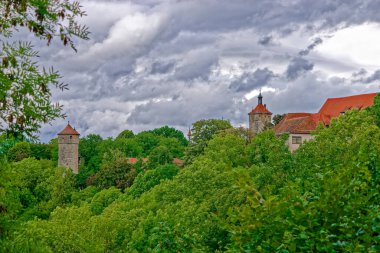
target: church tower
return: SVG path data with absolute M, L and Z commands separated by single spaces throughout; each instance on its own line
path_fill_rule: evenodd
M 80 135 L 76 130 L 72 128 L 70 124 L 68 123 L 66 127 L 58 134 L 58 142 L 59 154 L 58 165 L 64 167 L 71 168 L 74 173 L 76 174 L 78 173 L 79 163 L 79 154 L 78 150 L 79 142 L 79 135 Z
M 248 113 L 249 117 L 249 136 L 252 137 L 259 133 L 263 131 L 265 127 L 266 126 L 271 123 L 271 117 L 272 113 L 265 107 L 267 106 L 262 104 L 262 100 L 263 98 L 260 90 L 260 93 L 258 97 L 258 103 L 256 107 L 250 112 Z

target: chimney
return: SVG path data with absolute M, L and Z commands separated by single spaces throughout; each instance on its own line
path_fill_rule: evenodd
M 266 104 L 264 104 L 265 109 L 266 108 Z

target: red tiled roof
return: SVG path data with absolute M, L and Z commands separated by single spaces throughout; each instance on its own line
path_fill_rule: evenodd
M 132 164 L 136 164 L 138 161 L 138 159 L 136 158 L 126 158 L 128 159 L 128 163 Z
M 288 113 L 285 117 L 288 119 L 300 118 L 302 117 L 309 116 L 312 114 L 308 113 Z
M 60 135 L 80 135 L 76 130 L 72 128 L 72 126 L 68 123 L 66 127 L 59 133 L 57 134 Z
M 140 159 L 133 157 L 129 158 L 126 159 L 128 159 L 128 163 L 133 164 L 135 164 L 140 160 L 144 163 L 148 161 L 148 158 L 142 158 Z
M 272 114 L 263 104 L 259 104 L 248 114 L 259 113 L 263 113 Z
M 275 126 L 275 130 L 276 134 L 291 133 L 309 133 L 315 129 L 317 125 L 317 121 L 315 121 L 310 113 L 289 113 L 282 119 L 280 123 Z
M 183 166 L 184 162 L 183 160 L 176 158 L 173 159 L 173 164 L 177 165 L 178 166 Z
M 371 93 L 369 94 L 364 94 L 345 97 L 337 98 L 330 98 L 326 100 L 326 101 L 322 107 L 319 112 L 320 114 L 325 115 L 329 118 L 328 122 L 325 122 L 328 126 L 331 118 L 336 117 L 348 110 L 355 108 L 359 109 L 363 109 L 367 107 L 372 106 L 374 101 L 374 97 L 378 94 L 376 93 Z
M 338 117 L 344 112 L 355 108 L 362 109 L 373 105 L 374 98 L 378 93 L 371 93 L 369 94 L 365 94 L 346 97 L 336 98 L 330 98 L 326 100 L 326 101 L 318 113 L 311 114 L 309 113 L 289 113 L 282 119 L 280 123 L 275 126 L 275 130 L 276 134 L 291 133 L 301 134 L 302 133 L 309 133 L 316 129 L 318 123 L 322 123 L 327 127 L 330 123 L 332 118 Z

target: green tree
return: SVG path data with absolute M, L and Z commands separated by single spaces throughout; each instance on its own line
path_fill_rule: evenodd
M 31 152 L 31 156 L 34 157 L 39 160 L 41 159 L 45 159 L 50 160 L 52 155 L 52 146 L 48 144 L 36 143 L 32 143 L 30 144 Z
M 380 93 L 378 93 L 375 97 L 373 106 L 369 107 L 368 108 L 367 110 L 372 114 L 374 118 L 377 125 L 378 126 L 380 127 Z
M 20 162 L 0 165 L 0 206 L 7 209 L 0 214 L 0 228 L 6 231 L 0 238 L 0 251 L 9 252 L 229 252 L 379 252 L 380 216 L 380 129 L 376 123 L 376 116 L 369 110 L 353 110 L 332 121 L 328 129 L 321 127 L 315 131 L 313 140 L 306 142 L 294 153 L 290 153 L 285 144 L 286 136 L 278 139 L 272 130 L 257 134 L 248 145 L 240 131 L 220 131 L 209 140 L 203 152 L 194 158 L 191 164 L 180 169 L 169 164 L 141 172 L 124 193 L 113 187 L 119 182 L 126 180 L 131 168 L 125 155 L 116 148 L 104 156 L 102 168 L 99 172 L 107 189 L 100 191 L 97 187 L 91 186 L 79 192 L 74 190 L 62 191 L 73 188 L 60 181 L 70 177 L 58 172 L 52 177 L 51 171 L 57 171 L 45 160 L 25 159 Z M 12 222 L 18 222 L 17 229 L 7 232 Z
M 58 169 L 53 166 L 51 161 L 43 160 L 37 160 L 34 158 L 27 158 L 19 162 L 13 163 L 9 166 L 6 166 L 4 171 L 0 171 L 0 177 L 10 177 L 5 188 L 8 195 L 19 203 L 19 209 L 14 208 L 15 202 L 6 205 L 8 210 L 9 207 L 11 220 L 21 219 L 24 220 L 32 219 L 36 217 L 43 218 L 48 218 L 51 211 L 59 205 L 63 206 L 71 202 L 71 195 L 74 190 L 74 176 L 71 170 L 62 168 Z
M 6 135 L 7 134 L 1 134 L 0 137 L 0 157 L 5 155 L 7 154 L 9 149 L 13 147 L 17 142 L 17 139 L 14 138 Z
M 179 139 L 173 138 L 161 137 L 159 142 L 159 146 L 163 146 L 167 148 L 170 155 L 171 156 L 177 158 L 182 158 L 184 155 L 185 147 L 177 140 Z
M 203 153 L 208 141 L 212 139 L 214 135 L 221 131 L 228 129 L 232 127 L 229 121 L 216 119 L 210 119 L 206 120 L 202 120 L 195 122 L 192 126 L 192 134 L 190 142 L 188 147 L 186 151 L 186 155 L 185 159 L 186 163 L 190 163 L 196 157 Z
M 230 213 L 229 226 L 232 236 L 232 243 L 228 246 L 231 252 L 241 251 L 276 252 L 373 252 L 380 250 L 379 241 L 376 237 L 379 231 L 380 220 L 376 218 L 379 214 L 379 198 L 378 191 L 379 187 L 380 151 L 380 129 L 374 123 L 374 118 L 365 111 L 353 110 L 332 121 L 329 128 L 319 128 L 315 133 L 315 139 L 306 143 L 296 152 L 294 161 L 290 170 L 282 171 L 283 177 L 287 178 L 273 195 L 267 194 L 264 200 L 254 197 L 259 192 L 253 187 L 240 186 L 254 193 L 246 204 L 235 208 Z
M 58 162 L 58 138 L 54 138 L 49 141 L 49 144 L 51 148 L 51 160 L 55 162 L 56 165 Z
M 177 166 L 170 164 L 165 164 L 167 165 L 160 166 L 154 169 L 143 172 L 138 175 L 135 180 L 128 192 L 128 194 L 134 197 L 138 197 L 145 192 L 149 191 L 150 189 L 159 184 L 160 184 L 161 180 L 170 179 L 172 179 L 179 172 L 179 168 Z
M 208 142 L 208 144 L 204 152 L 204 156 L 210 159 L 215 162 L 223 163 L 230 167 L 246 166 L 248 162 L 246 148 L 246 141 L 240 136 L 233 134 L 228 133 L 228 134 L 221 132 Z
M 165 137 L 168 138 L 176 138 L 183 146 L 187 146 L 188 142 L 183 133 L 183 132 L 171 127 L 165 126 L 148 131 L 148 132 L 155 134 L 154 135 Z
M 97 147 L 102 141 L 102 137 L 99 135 L 94 134 L 90 134 L 85 137 L 81 138 L 79 144 L 79 153 L 80 157 L 84 160 L 84 165 L 88 165 L 90 160 L 94 157 L 99 155 Z
M 114 187 L 109 187 L 111 188 L 105 189 L 95 194 L 91 201 L 90 206 L 91 210 L 93 214 L 98 215 L 102 213 L 104 209 L 121 196 L 121 194 L 120 190 Z
M 249 157 L 252 165 L 253 164 L 259 165 L 266 164 L 276 169 L 281 169 L 285 170 L 290 168 L 291 162 L 291 155 L 289 149 L 285 143 L 288 138 L 287 134 L 279 137 L 278 138 L 273 130 L 269 130 L 261 133 L 255 136 L 251 142 L 248 147 Z
M 8 150 L 8 157 L 9 161 L 13 161 L 15 162 L 20 161 L 24 159 L 32 156 L 32 153 L 31 148 L 29 143 L 25 142 L 20 142 L 15 145 L 15 146 Z
M 118 150 L 113 151 L 105 154 L 102 163 L 100 170 L 95 174 L 91 180 L 95 186 L 97 186 L 100 188 L 108 188 L 114 186 L 120 189 L 124 189 L 131 186 L 134 180 L 137 175 L 136 169 L 131 165 L 126 157 Z
M 31 42 L 9 42 L 14 40 L 11 36 L 21 27 L 25 27 L 38 38 L 46 40 L 49 45 L 54 37 L 58 37 L 65 45 L 70 44 L 74 48 L 74 37 L 88 39 L 88 31 L 86 27 L 79 24 L 77 18 L 83 15 L 79 3 L 66 0 L 49 1 L 43 0 L 26 0 L 18 1 L 6 0 L 0 2 L 0 40 L 1 44 L 0 49 L 0 109 L 0 133 L 6 133 L 15 136 L 26 136 L 34 138 L 34 134 L 42 123 L 47 123 L 58 117 L 64 117 L 61 106 L 51 104 L 51 84 L 61 89 L 66 89 L 66 85 L 60 82 L 61 75 L 52 68 L 48 70 L 37 65 L 36 60 L 38 52 L 34 50 Z
M 275 125 L 279 124 L 282 119 L 287 115 L 285 114 L 277 114 L 273 116 L 272 120 L 274 125 Z
M 97 145 L 96 150 L 97 155 L 91 157 L 89 161 L 88 162 L 87 167 L 94 171 L 98 171 L 99 170 L 103 159 L 105 154 L 112 151 L 118 149 L 115 147 L 115 143 L 114 141 L 111 137 L 107 137 L 109 138 L 103 140 Z
M 141 132 L 135 136 L 135 139 L 139 145 L 140 146 L 143 148 L 143 152 L 142 155 L 146 157 L 147 156 L 148 156 L 153 149 L 158 146 L 161 138 L 158 136 L 152 133 L 146 132 Z
M 12 182 L 15 176 L 10 166 L 4 158 L 0 158 L 0 246 L 1 244 L 1 238 L 3 238 L 7 235 L 8 231 L 12 228 L 14 224 L 14 220 L 16 219 L 16 214 L 22 210 L 22 205 L 20 201 L 18 188 Z M 0 248 L 1 251 L 1 245 Z
M 116 149 L 120 150 L 126 157 L 139 157 L 142 155 L 143 151 L 143 149 L 135 139 L 133 138 L 128 139 L 124 138 L 116 138 L 114 142 L 115 148 Z
M 126 139 L 133 138 L 134 136 L 134 135 L 133 131 L 127 129 L 123 131 L 115 138 L 118 139 Z
M 173 159 L 173 157 L 169 150 L 166 146 L 158 146 L 151 151 L 149 157 L 149 167 L 153 169 L 154 168 L 159 165 L 169 164 L 172 163 Z
M 261 133 L 255 136 L 247 147 L 247 150 L 250 168 L 249 169 L 255 183 L 256 187 L 260 191 L 262 195 L 277 193 L 278 191 L 288 179 L 288 176 L 292 166 L 293 159 L 286 143 L 288 137 L 286 134 L 279 137 L 275 136 L 275 133 L 272 129 Z
M 232 127 L 229 121 L 225 120 L 215 119 L 210 119 L 206 120 L 201 120 L 194 123 L 193 122 L 192 128 L 192 132 L 191 143 L 193 144 L 197 144 L 206 142 L 212 139 L 213 136 L 217 133 L 223 130 L 227 129 L 232 128 Z

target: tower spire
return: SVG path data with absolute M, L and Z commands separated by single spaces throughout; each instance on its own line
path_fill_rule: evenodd
M 260 92 L 258 98 L 258 104 L 262 104 L 262 98 L 263 98 L 261 93 L 261 89 L 260 87 Z
M 191 133 L 191 129 L 189 126 L 188 134 L 187 134 L 189 142 L 191 140 L 192 132 Z

